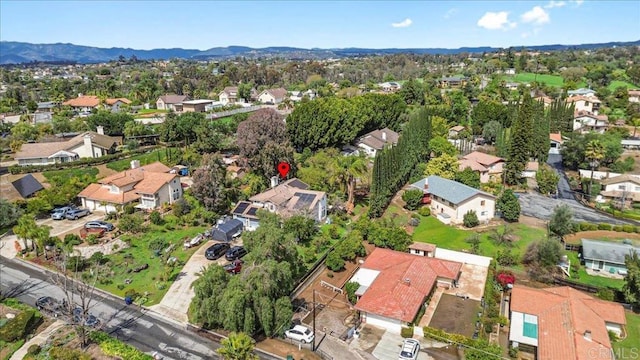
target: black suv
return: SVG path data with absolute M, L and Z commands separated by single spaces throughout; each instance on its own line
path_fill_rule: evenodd
M 226 243 L 219 243 L 213 245 L 206 250 L 205 255 L 206 259 L 211 260 L 215 260 L 223 256 L 230 247 L 230 245 Z
M 225 257 L 228 261 L 232 261 L 241 258 L 247 254 L 247 250 L 244 247 L 240 246 L 235 246 L 231 248 L 226 252 Z

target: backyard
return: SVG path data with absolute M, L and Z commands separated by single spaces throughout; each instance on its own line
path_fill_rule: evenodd
M 108 163 L 107 166 L 110 169 L 117 171 L 123 171 L 130 168 L 132 160 L 139 160 L 141 165 L 146 165 L 158 161 L 165 163 L 175 163 L 179 158 L 179 149 L 175 148 L 164 148 L 162 149 L 158 149 L 147 153 Z
M 474 320 L 478 320 L 477 315 L 481 309 L 480 302 L 473 300 L 447 294 L 443 294 L 439 302 L 432 318 L 429 324 L 429 327 L 440 329 L 448 333 L 459 334 L 467 337 L 471 337 L 476 329 Z
M 629 311 L 626 311 L 625 315 L 627 320 L 626 329 L 627 335 L 625 339 L 621 341 L 613 342 L 614 353 L 617 359 L 632 359 L 640 356 L 640 314 Z
M 616 88 L 621 87 L 627 87 L 628 90 L 632 89 L 636 89 L 640 88 L 640 86 L 634 85 L 631 83 L 624 81 L 617 80 L 613 80 L 608 86 L 609 91 L 614 91 Z

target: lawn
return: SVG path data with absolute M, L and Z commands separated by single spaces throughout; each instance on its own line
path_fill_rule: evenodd
M 528 73 L 519 73 L 514 76 L 505 77 L 505 80 L 510 81 L 521 83 L 531 83 L 535 81 L 544 84 L 548 86 L 557 87 L 562 87 L 564 84 L 564 80 L 561 76 L 555 75 L 542 74 Z M 587 85 L 583 82 L 578 83 L 578 87 L 583 87 Z
M 130 240 L 132 246 L 109 256 L 111 269 L 113 273 L 108 284 L 97 284 L 99 288 L 123 297 L 127 290 L 133 289 L 138 293 L 143 295 L 148 291 L 148 300 L 144 305 L 151 305 L 159 303 L 171 284 L 171 281 L 161 281 L 161 277 L 164 271 L 168 271 L 168 279 L 173 280 L 180 272 L 184 264 L 197 249 L 198 247 L 185 250 L 182 245 L 185 239 L 190 239 L 205 230 L 205 227 L 175 227 L 150 225 L 148 230 L 144 234 L 138 235 L 122 235 L 123 240 Z M 167 258 L 166 253 L 156 256 L 153 251 L 149 249 L 150 242 L 159 238 L 164 240 L 169 244 L 173 244 L 174 248 L 170 256 L 177 258 L 177 265 L 173 267 L 166 267 L 163 257 Z M 148 263 L 148 268 L 137 273 L 131 272 L 131 270 Z M 130 284 L 125 284 L 125 279 L 131 279 Z
M 630 359 L 637 358 L 640 353 L 640 314 L 634 313 L 627 311 L 625 315 L 627 320 L 626 329 L 627 335 L 625 339 L 621 341 L 613 343 L 614 352 L 617 359 Z
M 177 156 L 178 148 L 164 148 L 162 149 L 158 149 L 151 152 L 147 153 L 116 161 L 111 162 L 107 164 L 107 168 L 117 171 L 123 171 L 130 168 L 131 160 L 139 160 L 141 165 L 146 165 L 158 161 L 160 161 L 164 163 L 174 161 L 178 159 L 178 154 Z
M 581 265 L 577 273 L 577 278 L 573 276 L 575 276 L 573 270 L 570 280 L 579 282 L 588 285 L 599 287 L 610 287 L 618 289 L 621 289 L 625 281 L 621 279 L 613 279 L 601 276 L 590 275 L 586 272 L 585 267 Z M 577 252 L 573 251 L 567 251 L 566 254 L 571 262 L 572 268 L 575 264 L 579 264 L 578 256 Z
M 471 247 L 465 240 L 475 232 L 472 230 L 464 230 L 443 224 L 433 216 L 422 217 L 419 225 L 415 230 L 413 234 L 413 241 L 431 243 L 437 245 L 437 247 L 460 251 L 468 251 Z M 514 234 L 517 239 L 511 248 L 514 254 L 518 256 L 522 255 L 528 244 L 532 241 L 542 239 L 546 236 L 544 229 L 531 227 L 521 224 L 512 224 L 515 227 Z M 495 244 L 489 237 L 490 233 L 490 229 L 484 229 L 480 231 L 474 231 L 480 234 L 480 238 L 479 255 L 494 257 L 498 251 L 507 247 Z
M 91 179 L 91 182 L 95 181 L 99 171 L 96 167 L 87 167 L 85 168 L 75 168 L 63 170 L 47 171 L 43 172 L 43 176 L 47 179 L 49 183 L 52 183 L 52 179 L 57 177 L 67 179 L 80 177 L 84 175 L 89 175 Z
M 615 80 L 614 80 L 608 85 L 608 89 L 613 92 L 616 88 L 621 87 L 625 87 L 629 90 L 632 89 L 636 89 L 640 88 L 640 86 L 636 85 L 634 85 L 631 83 L 623 81 Z
M 161 113 L 165 113 L 169 112 L 167 110 L 151 109 L 141 109 L 137 111 L 138 116 L 139 115 L 153 114 L 157 113 L 159 114 Z

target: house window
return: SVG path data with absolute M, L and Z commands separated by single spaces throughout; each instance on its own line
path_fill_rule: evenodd
M 485 200 L 482 200 L 480 204 L 482 205 L 480 206 L 485 206 Z
M 480 215 L 483 216 L 487 216 L 488 212 L 489 211 L 482 211 Z
M 626 186 L 624 185 L 619 185 L 618 188 L 618 190 L 626 190 Z
M 636 186 L 635 189 L 636 192 L 640 191 L 640 186 Z

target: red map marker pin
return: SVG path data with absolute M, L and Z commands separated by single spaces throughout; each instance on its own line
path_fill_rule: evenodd
M 281 178 L 285 178 L 290 170 L 290 165 L 286 162 L 281 162 L 277 165 L 277 169 L 280 174 Z

